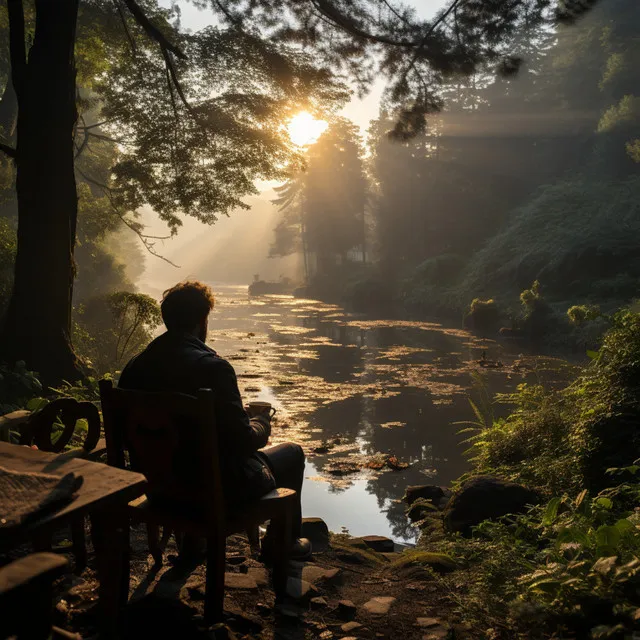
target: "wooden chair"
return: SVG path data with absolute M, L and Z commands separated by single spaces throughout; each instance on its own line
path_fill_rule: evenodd
M 162 503 L 144 497 L 129 504 L 132 521 L 147 522 L 151 553 L 157 561 L 162 559 L 162 551 L 157 547 L 158 531 L 160 525 L 182 533 L 190 533 L 207 538 L 207 546 L 204 614 L 206 622 L 220 622 L 223 614 L 226 537 L 255 527 L 269 519 L 275 536 L 276 555 L 273 570 L 273 583 L 277 598 L 285 594 L 292 529 L 292 515 L 297 493 L 289 489 L 277 489 L 249 504 L 243 504 L 241 513 L 227 513 L 223 496 L 213 394 L 211 390 L 200 389 L 196 397 L 177 393 L 150 393 L 113 388 L 111 380 L 101 380 L 100 385 L 108 464 L 124 468 L 128 452 L 131 468 L 144 474 L 149 484 L 148 495 L 162 495 Z
M 50 553 L 36 553 L 14 561 L 0 569 L 0 632 L 0 639 L 13 638 L 19 640 L 80 639 L 77 635 L 68 633 L 52 625 L 53 595 L 53 582 L 63 574 L 67 565 L 66 559 Z
M 61 397 L 50 402 L 40 410 L 31 414 L 27 428 L 22 433 L 20 444 L 35 444 L 40 450 L 57 453 L 65 451 L 74 436 L 78 439 L 77 426 L 80 420 L 86 421 L 87 429 L 81 446 L 68 450 L 67 455 L 95 460 L 106 452 L 106 442 L 101 436 L 101 428 L 99 411 L 94 403 L 87 401 L 79 401 L 70 397 Z M 63 430 L 54 442 L 52 442 L 53 426 L 58 420 L 63 424 Z

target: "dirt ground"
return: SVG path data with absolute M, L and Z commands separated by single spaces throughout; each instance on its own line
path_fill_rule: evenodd
M 130 598 L 125 617 L 124 638 L 228 638 L 301 640 L 305 639 L 373 638 L 438 640 L 442 638 L 461 639 L 473 637 L 472 630 L 453 624 L 449 601 L 442 589 L 436 573 L 415 567 L 398 565 L 399 553 L 378 553 L 370 549 L 360 540 L 341 535 L 331 537 L 331 548 L 314 555 L 312 560 L 304 564 L 291 563 L 290 596 L 276 607 L 268 572 L 258 560 L 244 536 L 228 538 L 226 576 L 225 623 L 214 628 L 207 628 L 202 617 L 205 568 L 202 564 L 191 572 L 177 569 L 168 562 L 167 557 L 176 553 L 175 545 L 170 541 L 162 568 L 155 570 L 147 549 L 145 527 L 133 527 L 131 537 L 132 554 Z M 85 639 L 97 636 L 95 608 L 97 600 L 98 587 L 90 550 L 89 567 L 79 575 L 69 574 L 61 579 L 56 589 L 56 624 L 66 630 L 77 632 Z

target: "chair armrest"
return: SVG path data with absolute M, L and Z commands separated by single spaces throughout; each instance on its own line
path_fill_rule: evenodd
M 296 491 L 291 489 L 281 488 L 276 488 L 260 498 L 260 502 L 265 502 L 289 499 L 296 495 Z
M 39 590 L 47 584 L 51 584 L 57 578 L 63 574 L 68 562 L 64 557 L 50 553 L 35 553 L 12 562 L 4 567 L 0 568 L 0 604 L 6 596 L 20 589 L 32 589 Z

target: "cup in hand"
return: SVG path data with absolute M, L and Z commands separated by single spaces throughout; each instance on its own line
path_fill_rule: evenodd
M 255 402 L 250 402 L 247 408 L 247 413 L 248 411 L 250 417 L 257 417 L 259 416 L 267 418 L 270 420 L 276 413 L 276 409 L 268 402 L 258 401 L 253 401 Z

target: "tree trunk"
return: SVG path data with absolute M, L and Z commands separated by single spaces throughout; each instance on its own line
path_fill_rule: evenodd
M 4 142 L 12 143 L 13 141 L 17 119 L 18 107 L 16 94 L 10 77 L 7 81 L 0 103 L 0 136 L 4 137 Z
M 76 233 L 77 201 L 74 165 L 73 130 L 77 118 L 74 49 L 78 0 L 36 0 L 36 30 L 28 61 L 14 60 L 22 55 L 13 41 L 12 56 L 13 82 L 18 96 L 17 155 L 18 239 L 14 286 L 0 341 L 3 356 L 7 361 L 25 360 L 28 367 L 39 373 L 45 383 L 51 385 L 63 380 L 76 380 L 82 376 L 80 363 L 73 351 L 70 340 L 72 291 L 74 275 L 73 253 Z M 21 27 L 9 14 L 11 29 Z

